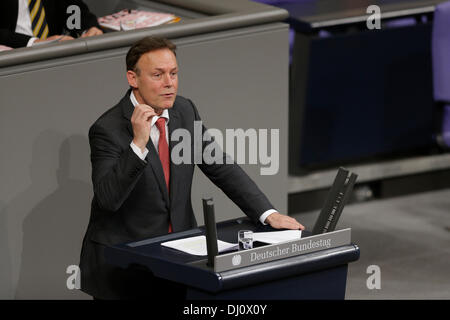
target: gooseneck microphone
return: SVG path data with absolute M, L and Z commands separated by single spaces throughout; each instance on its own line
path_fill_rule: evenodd
M 218 254 L 217 235 L 217 231 L 215 219 L 214 207 L 213 198 L 210 196 L 203 196 L 203 210 L 205 227 L 206 239 L 207 247 L 208 261 L 207 265 L 210 267 L 214 267 L 214 259 Z

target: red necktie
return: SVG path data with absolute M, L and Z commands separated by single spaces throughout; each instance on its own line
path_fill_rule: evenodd
M 165 124 L 166 118 L 161 117 L 156 121 L 156 125 L 160 133 L 158 144 L 158 150 L 159 156 L 163 169 L 168 192 L 169 192 L 170 170 L 170 166 L 169 149 L 166 137 L 166 129 Z M 172 227 L 169 221 L 169 233 L 173 232 L 172 231 Z

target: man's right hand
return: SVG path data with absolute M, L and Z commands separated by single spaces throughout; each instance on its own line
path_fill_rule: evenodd
M 305 230 L 305 227 L 301 224 L 294 218 L 279 213 L 279 212 L 275 212 L 271 214 L 266 218 L 265 222 L 275 229 L 282 229 Z
M 143 104 L 139 104 L 135 106 L 131 119 L 132 124 L 134 137 L 132 142 L 144 152 L 150 136 L 150 126 L 152 118 L 156 114 L 153 108 L 147 105 Z

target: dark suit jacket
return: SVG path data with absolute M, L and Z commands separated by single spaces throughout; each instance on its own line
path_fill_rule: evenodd
M 65 31 L 75 38 L 84 31 L 94 26 L 99 27 L 96 16 L 90 12 L 87 6 L 80 0 L 41 0 L 43 4 L 46 16 L 46 20 L 49 28 L 49 36 L 63 33 Z M 31 37 L 23 34 L 17 33 L 15 31 L 18 15 L 18 0 L 0 0 L 0 44 L 14 48 L 25 47 Z M 80 7 L 81 15 L 81 30 L 67 30 L 66 25 L 67 20 L 73 13 L 66 13 L 67 7 L 71 5 L 76 5 Z
M 154 146 L 150 138 L 147 147 L 149 152 L 144 162 L 133 151 L 130 146 L 133 136 L 132 126 L 130 121 L 134 108 L 129 97 L 129 90 L 119 103 L 100 117 L 89 130 L 89 138 L 91 150 L 92 178 L 94 193 L 89 224 L 83 243 L 80 265 L 82 290 L 91 295 L 102 298 L 122 298 L 132 296 L 137 289 L 130 283 L 142 283 L 142 279 L 131 279 L 132 275 L 109 265 L 104 261 L 103 252 L 104 245 L 131 242 L 167 234 L 170 220 L 174 232 L 191 229 L 197 226 L 191 203 L 191 188 L 194 169 L 193 154 L 191 164 L 170 165 L 170 195 L 166 186 L 162 166 Z M 245 213 L 257 223 L 261 214 L 274 207 L 256 185 L 237 164 L 199 164 L 198 166 L 209 179 L 224 191 L 227 196 Z M 177 95 L 174 105 L 169 111 L 169 137 L 175 129 L 184 128 L 191 134 L 191 147 L 194 148 L 194 121 L 201 121 L 195 105 L 189 100 Z M 169 140 L 170 151 L 175 144 Z

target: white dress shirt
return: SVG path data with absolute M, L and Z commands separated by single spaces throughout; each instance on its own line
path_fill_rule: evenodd
M 33 38 L 30 38 L 27 44 L 27 47 L 32 46 L 33 44 L 38 38 L 33 36 L 31 21 L 30 13 L 27 0 L 18 0 L 18 17 L 17 19 L 15 32 L 18 33 L 24 34 L 32 37 Z
M 160 134 L 158 129 L 155 123 L 161 117 L 166 118 L 165 127 L 166 125 L 166 139 L 169 146 L 168 133 L 169 112 L 165 108 L 163 112 L 160 116 L 153 116 L 151 123 L 150 137 L 154 145 L 157 152 L 158 152 L 158 143 Z M 145 148 L 144 152 L 137 146 L 132 141 L 130 145 L 134 152 L 138 155 L 140 159 L 144 160 L 148 153 L 149 152 L 147 148 Z M 265 221 L 268 216 L 273 213 L 278 211 L 274 209 L 269 209 L 261 215 L 259 219 L 262 224 L 266 225 Z M 130 95 L 130 99 L 134 107 L 139 104 L 132 90 Z

